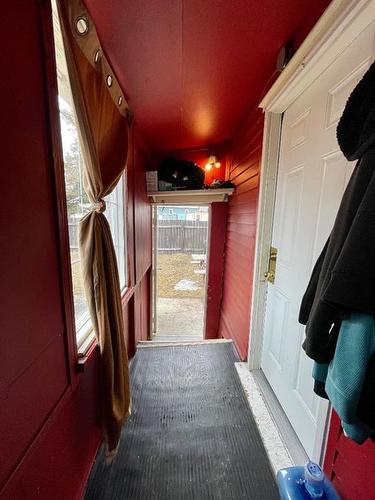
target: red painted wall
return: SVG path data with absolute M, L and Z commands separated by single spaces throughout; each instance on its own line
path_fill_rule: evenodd
M 220 311 L 223 289 L 223 280 L 224 258 L 227 218 L 227 213 L 228 203 L 224 202 L 215 202 L 211 204 L 211 216 L 210 225 L 208 265 L 207 284 L 206 315 L 206 322 L 204 338 L 209 339 L 213 339 L 218 338 L 220 318 Z
M 135 311 L 134 315 L 135 327 L 135 340 L 136 344 L 140 341 L 148 340 L 150 336 L 150 301 L 149 303 L 150 295 L 150 271 L 149 269 L 136 289 L 135 294 Z
M 80 499 L 101 438 L 101 429 L 98 370 L 98 352 L 95 348 L 85 363 L 83 373 L 76 372 L 77 355 L 69 339 L 72 338 L 70 311 L 65 295 L 66 286 L 60 238 L 67 235 L 67 227 L 60 226 L 59 178 L 55 179 L 56 169 L 51 139 L 56 129 L 56 122 L 51 121 L 51 107 L 48 100 L 51 80 L 47 75 L 43 21 L 48 10 L 48 0 L 14 1 L 1 6 L 0 35 L 3 39 L 1 61 L 9 74 L 1 81 L 0 106 L 5 120 L 1 120 L 2 156 L 0 182 L 2 189 L 2 208 L 0 212 L 0 274 L 1 278 L 0 297 L 1 308 L 0 323 L 2 346 L 0 350 L 0 431 L 2 438 L 0 449 L 0 500 L 62 499 Z M 146 146 L 137 138 L 133 141 L 135 152 L 139 147 L 143 155 L 134 154 L 129 166 L 128 201 L 128 228 L 130 288 L 124 298 L 125 334 L 130 351 L 134 351 L 135 337 L 146 338 L 148 325 L 145 320 L 135 325 L 134 310 L 142 304 L 142 311 L 148 308 L 147 283 L 147 270 L 150 265 L 150 251 L 136 251 L 140 245 L 150 246 L 143 168 Z M 14 36 L 14 19 L 17 19 L 17 37 Z M 138 225 L 136 242 L 134 228 Z M 40 6 L 45 14 L 40 16 Z M 139 272 L 136 280 L 135 266 Z
M 358 445 L 343 435 L 338 416 L 333 412 L 331 422 L 324 464 L 325 471 L 332 481 L 343 500 L 367 500 L 375 498 L 375 494 L 374 490 L 375 486 L 374 476 L 375 464 L 375 445 L 371 440 L 362 445 Z
M 1 82 L 0 103 L 3 118 L 1 131 L 2 143 L 2 166 L 0 170 L 3 208 L 0 212 L 1 240 L 0 250 L 1 300 L 0 326 L 2 345 L 0 352 L 0 422 L 2 441 L 0 449 L 0 498 L 78 498 L 99 443 L 100 423 L 97 413 L 98 404 L 97 393 L 96 360 L 94 355 L 83 374 L 77 375 L 72 370 L 74 361 L 69 354 L 63 297 L 58 235 L 58 223 L 53 180 L 53 162 L 50 148 L 51 138 L 49 124 L 40 17 L 38 1 L 16 1 L 2 5 L 1 26 L 0 30 L 3 40 L 2 62 L 9 73 Z M 20 31 L 15 38 L 12 26 L 15 18 Z M 66 492 L 64 496 L 57 486 L 63 485 Z
M 151 206 L 146 191 L 146 178 L 145 171 L 148 167 L 150 163 L 149 153 L 146 145 L 137 127 L 133 128 L 134 146 L 134 221 L 135 255 L 135 278 L 137 283 L 141 280 L 151 264 L 151 258 L 152 246 L 151 241 L 152 237 L 151 228 Z
M 30 500 L 34 499 L 51 500 L 80 499 L 90 472 L 91 466 L 101 440 L 101 425 L 98 400 L 99 388 L 97 355 L 86 363 L 84 372 L 80 376 L 77 388 L 69 390 L 61 400 L 54 413 L 49 415 L 38 436 L 29 442 L 23 459 L 14 464 L 17 468 L 0 494 L 1 500 Z M 52 385 L 49 380 L 54 369 L 50 369 L 43 383 L 38 387 L 33 379 L 31 385 L 35 386 L 41 396 L 44 391 L 43 387 Z M 42 402 L 43 397 L 34 399 L 34 405 L 46 410 Z M 2 436 L 6 436 L 7 432 L 1 419 Z M 11 436 L 14 443 L 20 438 L 16 433 Z M 2 445 L 2 452 L 7 453 L 9 449 Z M 11 408 L 15 409 L 11 401 L 7 401 Z M 28 422 L 23 417 L 24 423 Z
M 262 147 L 263 117 L 261 111 L 255 109 L 249 116 L 233 139 L 229 167 L 229 179 L 235 184 L 235 192 L 230 198 L 228 209 L 225 255 L 224 282 L 224 287 L 219 332 L 222 337 L 233 339 L 241 359 L 247 359 L 251 299 L 254 259 L 259 173 Z

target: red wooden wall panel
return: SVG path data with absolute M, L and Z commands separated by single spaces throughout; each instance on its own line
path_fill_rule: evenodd
M 344 436 L 340 425 L 340 421 L 336 413 L 333 412 L 331 422 L 324 464 L 325 471 L 332 481 L 343 500 L 367 500 L 375 498 L 375 480 L 374 476 L 375 464 L 375 444 L 370 440 L 362 445 L 358 445 Z
M 133 152 L 134 186 L 134 247 L 135 269 L 135 285 L 133 305 L 133 328 L 134 344 L 135 348 L 139 341 L 148 339 L 150 327 L 149 321 L 150 313 L 150 275 L 152 244 L 151 213 L 151 206 L 146 191 L 146 182 L 145 171 L 150 163 L 149 151 L 136 125 L 133 129 L 133 141 L 134 145 Z
M 145 171 L 150 162 L 148 150 L 136 126 L 133 130 L 134 134 L 134 224 L 135 268 L 136 283 L 138 283 L 151 265 L 152 240 L 151 225 L 151 206 L 146 191 L 146 180 Z
M 128 287 L 134 287 L 136 278 L 135 275 L 135 250 L 134 246 L 135 242 L 134 213 L 134 185 L 135 181 L 134 154 L 134 127 L 129 140 L 130 153 L 128 157 L 128 163 L 126 171 L 126 212 L 127 210 L 126 218 L 127 224 L 126 228 L 127 250 L 128 280 Z
M 136 289 L 135 294 L 135 311 L 134 315 L 135 331 L 135 340 L 136 344 L 140 341 L 148 340 L 150 333 L 150 271 L 149 269 L 143 277 Z
M 227 212 L 228 204 L 225 202 L 216 202 L 211 204 L 211 216 L 209 242 L 210 243 L 208 259 L 207 289 L 206 314 L 206 321 L 204 338 L 209 339 L 214 339 L 218 337 L 220 317 L 220 311 L 223 289 L 223 280 L 224 258 L 227 218 Z
M 62 402 L 43 429 L 39 436 L 31 444 L 24 458 L 13 475 L 7 486 L 0 494 L 1 500 L 51 500 L 80 500 L 86 484 L 94 458 L 101 440 L 101 423 L 98 398 L 99 391 L 98 368 L 98 358 L 96 354 L 86 362 L 84 372 L 80 376 L 80 381 L 75 391 L 67 393 Z M 39 393 L 43 393 L 42 387 L 50 385 L 46 376 L 44 384 L 39 387 Z M 34 401 L 35 406 L 40 405 L 40 399 Z M 5 430 L 2 435 L 6 434 Z
M 23 2 L 19 0 L 2 6 L 0 33 L 6 43 L 1 55 L 2 63 L 10 74 L 1 80 L 0 105 L 3 118 L 0 132 L 2 140 L 0 183 L 2 187 L 2 208 L 0 212 L 1 241 L 0 250 L 0 274 L 1 278 L 0 297 L 1 308 L 0 325 L 1 336 L 0 385 L 0 421 L 3 439 L 0 454 L 0 489 L 24 454 L 46 419 L 69 386 L 69 373 L 67 369 L 64 336 L 64 313 L 62 307 L 60 274 L 55 205 L 51 179 L 46 99 L 44 91 L 44 71 L 41 56 L 41 35 L 39 27 L 39 10 L 37 1 Z M 11 25 L 15 18 L 21 31 L 15 40 Z M 27 83 L 27 90 L 18 92 L 25 84 L 25 75 L 34 75 Z M 47 378 L 49 386 L 42 388 Z M 13 56 L 17 46 L 17 57 Z
M 146 284 L 149 280 L 148 272 L 151 266 L 152 237 L 151 228 L 151 206 L 146 191 L 145 171 L 149 165 L 149 150 L 135 122 L 131 135 L 131 150 L 127 170 L 127 233 L 129 288 L 123 301 L 124 318 L 126 331 L 125 333 L 129 358 L 135 354 L 137 342 L 148 338 L 150 325 L 142 319 L 150 315 L 150 292 L 146 293 Z
M 2 198 L 4 206 L 0 213 L 1 222 L 0 269 L 1 281 L 0 296 L 1 306 L 0 327 L 2 344 L 0 366 L 0 422 L 2 439 L 0 463 L 0 499 L 79 498 L 100 440 L 100 431 L 96 352 L 84 372 L 71 379 L 71 359 L 68 355 L 66 321 L 62 298 L 63 292 L 58 237 L 58 223 L 53 171 L 46 74 L 44 68 L 40 4 L 36 1 L 24 2 L 19 0 L 2 6 L 0 34 L 4 37 L 2 61 L 10 75 L 1 82 L 0 106 L 6 119 L 1 122 L 2 152 L 1 184 L 3 188 Z M 15 39 L 12 23 L 16 17 L 20 32 Z M 32 76 L 25 86 L 25 74 Z
M 128 295 L 123 298 L 123 312 L 125 332 L 125 337 L 127 349 L 128 357 L 130 359 L 135 355 L 136 349 L 136 345 L 134 325 L 134 288 Z
M 63 179 L 57 178 L 55 169 L 58 156 L 52 140 L 57 124 L 51 109 L 56 107 L 56 85 L 51 84 L 50 68 L 54 70 L 53 53 L 44 25 L 45 17 L 49 15 L 49 0 L 14 1 L 1 6 L 0 35 L 3 39 L 1 60 L 9 75 L 1 81 L 0 106 L 5 120 L 1 120 L 2 164 L 0 171 L 3 204 L 0 213 L 1 241 L 0 249 L 1 303 L 0 326 L 2 345 L 0 352 L 0 428 L 2 439 L 0 450 L 0 498 L 6 500 L 43 499 L 80 499 L 101 438 L 100 398 L 98 364 L 98 350 L 94 349 L 85 363 L 83 373 L 75 373 L 76 354 L 68 340 L 69 311 L 65 302 L 66 285 L 59 237 L 68 228 L 61 226 L 59 198 L 64 191 L 55 185 Z M 149 327 L 145 312 L 149 306 L 147 272 L 150 262 L 150 243 L 151 225 L 143 171 L 148 149 L 138 136 L 133 161 L 129 164 L 128 203 L 128 234 L 130 286 L 124 299 L 125 334 L 132 355 L 134 350 L 134 310 L 137 300 L 142 300 L 142 320 L 137 333 L 141 338 L 147 337 Z M 145 276 L 143 285 L 134 275 L 136 260 L 139 277 Z M 14 19 L 21 31 L 14 37 Z M 136 287 L 142 287 L 142 293 L 135 299 Z M 50 93 L 54 104 L 47 98 Z M 137 224 L 137 236 L 133 226 Z
M 229 171 L 229 179 L 235 184 L 235 193 L 230 197 L 228 209 L 224 275 L 224 285 L 219 332 L 221 336 L 233 339 L 241 359 L 246 359 L 248 347 L 250 313 L 255 244 L 259 173 L 262 147 L 263 117 L 261 111 L 257 110 L 250 114 L 232 141 Z

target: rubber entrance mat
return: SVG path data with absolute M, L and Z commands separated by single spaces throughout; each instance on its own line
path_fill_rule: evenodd
M 266 500 L 279 498 L 272 470 L 234 365 L 238 360 L 231 343 L 220 344 L 146 348 L 138 351 L 131 367 L 133 412 L 123 430 L 120 446 L 116 457 L 111 465 L 105 465 L 102 449 L 94 465 L 88 484 L 85 499 L 90 500 L 194 500 L 235 500 L 239 499 Z

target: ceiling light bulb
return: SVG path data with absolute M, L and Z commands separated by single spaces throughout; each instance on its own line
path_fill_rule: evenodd
M 213 167 L 218 168 L 220 168 L 221 164 L 217 161 L 217 157 L 214 155 L 210 155 L 208 159 L 208 163 L 206 164 L 205 169 L 207 171 L 211 170 Z

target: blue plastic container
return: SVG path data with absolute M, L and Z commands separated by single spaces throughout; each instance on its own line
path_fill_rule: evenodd
M 313 499 L 328 500 L 341 500 L 329 479 L 324 474 L 321 468 L 316 464 L 312 462 L 308 462 L 305 466 L 299 466 L 291 467 L 279 470 L 277 474 L 277 481 L 281 500 L 309 500 Z

